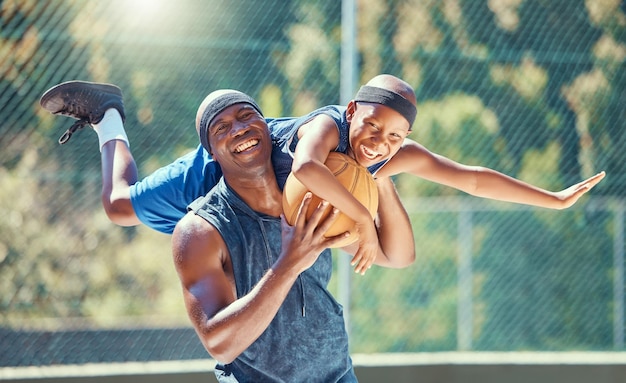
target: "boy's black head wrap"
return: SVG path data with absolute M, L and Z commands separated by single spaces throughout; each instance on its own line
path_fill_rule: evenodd
M 229 90 L 229 91 L 217 97 L 206 105 L 199 123 L 198 132 L 202 146 L 210 153 L 210 146 L 208 140 L 208 130 L 211 123 L 214 118 L 225 109 L 235 104 L 242 103 L 246 103 L 252 106 L 262 115 L 261 109 L 257 104 L 253 98 L 242 92 L 234 90 Z
M 387 106 L 399 112 L 409 123 L 409 128 L 413 126 L 417 113 L 417 109 L 415 105 L 399 94 L 389 90 L 372 86 L 362 86 L 357 93 L 354 101 L 359 102 L 368 102 L 375 103 Z

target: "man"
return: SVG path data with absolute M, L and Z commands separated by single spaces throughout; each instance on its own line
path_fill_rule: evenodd
M 325 289 L 332 267 L 329 252 L 325 248 L 339 238 L 325 240 L 322 234 L 332 220 L 315 227 L 321 210 L 307 223 L 301 214 L 295 227 L 290 229 L 280 218 L 282 213 L 281 196 L 271 163 L 272 142 L 267 125 L 254 101 L 242 92 L 224 90 L 211 93 L 201 105 L 198 116 L 207 115 L 209 152 L 223 170 L 223 178 L 212 191 L 192 204 L 192 210 L 177 225 L 172 237 L 173 255 L 182 285 L 189 316 L 205 348 L 219 363 L 215 372 L 220 381 L 256 382 L 265 381 L 356 381 L 348 353 L 348 343 L 340 308 Z

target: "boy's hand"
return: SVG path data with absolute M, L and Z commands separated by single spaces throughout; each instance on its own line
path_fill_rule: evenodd
M 378 236 L 373 220 L 360 223 L 357 223 L 356 227 L 359 234 L 359 238 L 358 243 L 359 247 L 350 264 L 355 267 L 355 272 L 364 275 L 367 270 L 371 267 L 375 260 L 378 252 L 379 247 Z
M 555 207 L 559 209 L 564 209 L 570 207 L 576 203 L 580 197 L 589 191 L 605 177 L 605 172 L 603 171 L 585 180 L 559 192 L 555 193 L 561 202 L 562 205 Z

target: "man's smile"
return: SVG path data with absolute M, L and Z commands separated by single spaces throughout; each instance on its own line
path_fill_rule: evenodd
M 236 146 L 235 150 L 235 153 L 240 153 L 258 145 L 259 141 L 258 139 L 250 139 Z

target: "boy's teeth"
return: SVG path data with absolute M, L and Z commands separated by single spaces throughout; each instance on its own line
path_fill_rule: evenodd
M 371 159 L 375 158 L 378 154 L 377 152 L 372 151 L 366 147 L 364 145 L 362 148 L 363 153 L 369 158 Z

